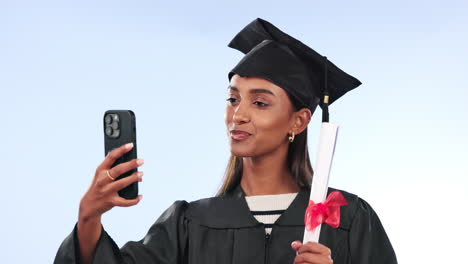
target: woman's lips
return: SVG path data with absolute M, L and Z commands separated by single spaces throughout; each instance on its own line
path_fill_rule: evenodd
M 232 139 L 240 141 L 243 140 L 247 139 L 251 134 L 247 132 L 243 131 L 242 131 L 235 130 L 231 131 L 231 137 Z

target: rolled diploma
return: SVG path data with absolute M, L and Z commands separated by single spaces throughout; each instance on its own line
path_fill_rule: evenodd
M 315 174 L 314 172 L 311 188 L 310 199 L 316 203 L 321 203 L 325 201 L 328 189 L 329 178 L 336 142 L 338 130 L 338 125 L 327 123 L 322 123 L 320 134 L 320 138 L 316 163 Z M 321 224 L 314 229 L 315 230 L 309 231 L 305 227 L 303 242 L 304 244 L 310 241 L 318 242 L 320 234 Z

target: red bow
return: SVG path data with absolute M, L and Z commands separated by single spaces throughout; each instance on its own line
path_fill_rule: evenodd
M 305 223 L 307 230 L 311 231 L 321 224 L 325 223 L 335 228 L 339 227 L 340 221 L 340 206 L 347 205 L 347 202 L 343 195 L 338 191 L 332 191 L 328 196 L 324 203 L 319 203 L 315 204 L 314 201 L 310 200 L 305 215 Z

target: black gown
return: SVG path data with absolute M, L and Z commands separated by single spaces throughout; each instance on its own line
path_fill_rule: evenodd
M 297 240 L 302 241 L 304 229 L 304 215 L 309 199 L 310 189 L 303 188 L 287 209 L 274 224 L 271 235 L 266 235 L 264 225 L 255 220 L 248 207 L 242 190 L 239 186 L 231 192 L 221 197 L 208 198 L 189 203 L 185 201 L 177 201 L 163 213 L 157 221 L 152 225 L 147 234 L 142 240 L 127 243 L 120 249 L 103 229 L 96 248 L 93 263 L 172 264 L 180 263 L 201 264 L 243 264 L 258 263 L 281 264 L 292 263 L 296 254 L 291 248 L 291 242 Z M 356 264 L 392 264 L 397 262 L 393 248 L 377 215 L 367 202 L 357 196 L 341 190 L 349 205 L 341 206 L 341 222 L 339 227 L 335 229 L 325 224 L 322 227 L 319 242 L 330 248 L 335 264 L 351 263 Z M 63 241 L 56 255 L 54 264 L 79 263 L 79 247 L 75 225 L 73 232 Z M 329 192 L 336 190 L 329 187 Z

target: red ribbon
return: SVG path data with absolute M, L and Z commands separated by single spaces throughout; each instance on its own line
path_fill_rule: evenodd
M 305 220 L 306 229 L 310 231 L 313 230 L 322 223 L 326 223 L 334 228 L 338 228 L 340 223 L 340 206 L 347 205 L 347 202 L 343 195 L 338 191 L 332 191 L 328 196 L 324 203 L 319 203 L 315 204 L 311 199 L 308 206 L 306 210 L 305 217 L 304 222 Z

